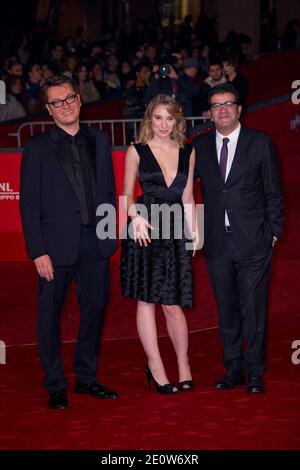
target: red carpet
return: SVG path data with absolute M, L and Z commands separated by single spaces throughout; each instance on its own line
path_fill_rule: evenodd
M 295 326 L 300 324 L 299 313 L 290 308 L 288 318 L 280 314 L 271 322 L 270 329 L 269 368 L 266 377 L 267 391 L 266 395 L 248 396 L 243 387 L 226 393 L 214 391 L 210 384 L 221 375 L 219 338 L 215 329 L 191 334 L 191 360 L 197 389 L 192 393 L 183 393 L 170 397 L 162 396 L 147 391 L 143 370 L 144 360 L 138 340 L 108 340 L 104 342 L 102 358 L 101 378 L 105 383 L 119 391 L 121 396 L 118 400 L 109 402 L 70 393 L 71 409 L 61 412 L 51 411 L 46 408 L 46 396 L 41 389 L 42 376 L 34 346 L 18 346 L 9 348 L 6 366 L 1 366 L 0 407 L 1 434 L 0 449 L 300 449 L 299 420 L 300 366 L 291 365 L 290 344 L 295 335 Z M 174 358 L 168 341 L 164 338 L 161 343 L 170 377 L 175 380 Z M 73 383 L 71 367 L 73 345 L 65 344 L 64 351 L 67 373 Z
M 1 264 L 1 338 L 11 345 L 7 349 L 7 365 L 0 365 L 0 449 L 300 449 L 299 422 L 300 367 L 291 363 L 291 342 L 298 338 L 300 329 L 299 293 L 300 283 L 299 258 L 287 257 L 277 260 L 272 284 L 269 333 L 269 366 L 266 376 L 267 394 L 257 396 L 248 396 L 243 387 L 226 393 L 214 391 L 210 385 L 222 374 L 220 341 L 215 327 L 197 331 L 204 326 L 212 326 L 215 322 L 215 309 L 203 264 L 199 262 L 199 297 L 197 310 L 189 312 L 189 325 L 192 332 L 190 352 L 196 389 L 193 393 L 183 393 L 170 397 L 161 396 L 147 391 L 143 368 L 145 361 L 135 330 L 134 319 L 134 302 L 122 303 L 115 289 L 116 285 L 117 263 L 113 264 L 113 294 L 106 327 L 100 369 L 100 379 L 106 384 L 120 392 L 120 398 L 112 402 L 97 400 L 93 398 L 74 394 L 72 388 L 74 378 L 71 368 L 74 336 L 78 315 L 72 295 L 64 313 L 64 354 L 67 374 L 70 379 L 70 393 L 71 409 L 59 412 L 47 410 L 47 397 L 41 386 L 42 374 L 34 343 L 34 312 L 33 305 L 34 277 L 30 264 L 24 263 Z M 171 380 L 176 380 L 175 358 L 168 339 L 161 337 L 161 346 Z M 17 288 L 11 289 L 15 280 Z
M 7 364 L 0 367 L 0 449 L 300 449 L 299 423 L 300 419 L 300 367 L 291 363 L 292 342 L 300 338 L 300 313 L 299 302 L 300 280 L 300 251 L 299 244 L 300 222 L 299 158 L 290 155 L 284 165 L 287 214 L 286 231 L 275 253 L 270 305 L 268 355 L 268 368 L 266 378 L 267 394 L 248 397 L 243 387 L 227 392 L 212 390 L 212 383 L 223 374 L 220 343 L 216 323 L 216 311 L 204 262 L 201 256 L 195 263 L 196 293 L 196 308 L 187 312 L 191 336 L 190 356 L 196 388 L 193 393 L 183 393 L 170 397 L 147 392 L 143 367 L 145 360 L 140 344 L 136 337 L 135 318 L 135 302 L 120 298 L 118 279 L 118 256 L 112 261 L 112 294 L 107 320 L 100 367 L 100 381 L 121 393 L 118 400 L 109 402 L 74 394 L 72 390 L 74 378 L 71 368 L 74 339 L 79 317 L 73 291 L 65 308 L 63 323 L 64 353 L 67 374 L 70 379 L 70 409 L 60 412 L 47 410 L 47 396 L 42 387 L 42 375 L 35 345 L 35 274 L 31 263 L 0 263 L 0 339 L 7 343 Z M 175 357 L 160 319 L 161 347 L 170 379 L 176 381 Z

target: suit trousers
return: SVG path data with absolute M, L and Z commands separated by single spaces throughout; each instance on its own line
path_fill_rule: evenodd
M 81 233 L 79 257 L 74 264 L 65 266 L 54 266 L 54 280 L 49 282 L 43 278 L 39 278 L 38 287 L 38 315 L 37 326 L 38 348 L 40 358 L 45 375 L 44 385 L 49 392 L 67 388 L 67 380 L 64 374 L 64 369 L 61 354 L 61 343 L 60 320 L 63 305 L 73 279 L 74 277 L 77 284 L 77 293 L 80 310 L 80 322 L 73 364 L 77 381 L 86 383 L 93 382 L 96 378 L 98 361 L 100 350 L 100 342 L 109 291 L 109 259 L 101 259 L 95 227 L 82 226 Z
M 266 323 L 269 284 L 271 272 L 272 256 L 272 249 L 251 255 L 246 255 L 241 253 L 235 243 L 234 234 L 230 232 L 225 234 L 225 245 L 221 256 L 215 259 L 207 259 L 208 268 L 218 309 L 219 321 L 219 327 L 223 345 L 224 361 L 225 368 L 231 368 L 241 371 L 245 369 L 248 371 L 256 369 L 262 374 L 265 369 Z

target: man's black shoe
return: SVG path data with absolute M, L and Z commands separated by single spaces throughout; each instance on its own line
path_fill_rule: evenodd
M 262 376 L 259 372 L 255 370 L 256 371 L 250 371 L 248 375 L 248 384 L 247 389 L 248 393 L 264 393 L 265 389 L 263 381 Z
M 229 369 L 221 380 L 216 382 L 213 387 L 218 390 L 227 390 L 232 389 L 236 386 L 245 384 L 244 374 L 240 371 L 237 371 L 233 369 Z
M 49 408 L 54 409 L 66 409 L 69 405 L 66 390 L 58 390 L 49 393 L 49 402 L 48 404 Z
M 119 396 L 117 392 L 110 390 L 96 381 L 95 381 L 91 383 L 84 383 L 76 382 L 75 385 L 74 391 L 77 393 L 85 394 L 89 394 L 94 397 L 102 399 L 115 399 Z

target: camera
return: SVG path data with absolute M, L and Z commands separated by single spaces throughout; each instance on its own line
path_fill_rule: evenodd
M 160 65 L 159 71 L 161 76 L 161 77 L 166 78 L 170 72 L 170 68 L 169 65 L 166 64 Z

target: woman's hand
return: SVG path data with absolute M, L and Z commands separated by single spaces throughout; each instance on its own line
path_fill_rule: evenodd
M 135 242 L 139 241 L 140 246 L 147 246 L 149 242 L 150 243 L 151 243 L 151 239 L 149 235 L 149 229 L 152 230 L 154 229 L 148 221 L 141 216 L 137 214 L 138 215 L 132 216 L 131 215 L 133 232 Z
M 193 252 L 192 256 L 194 257 L 197 251 L 201 248 L 200 245 L 200 239 L 198 231 L 198 229 L 195 234 L 195 235 L 192 240 L 193 246 Z
M 196 253 L 199 249 L 199 237 L 197 234 L 195 238 L 193 241 L 193 259 Z

